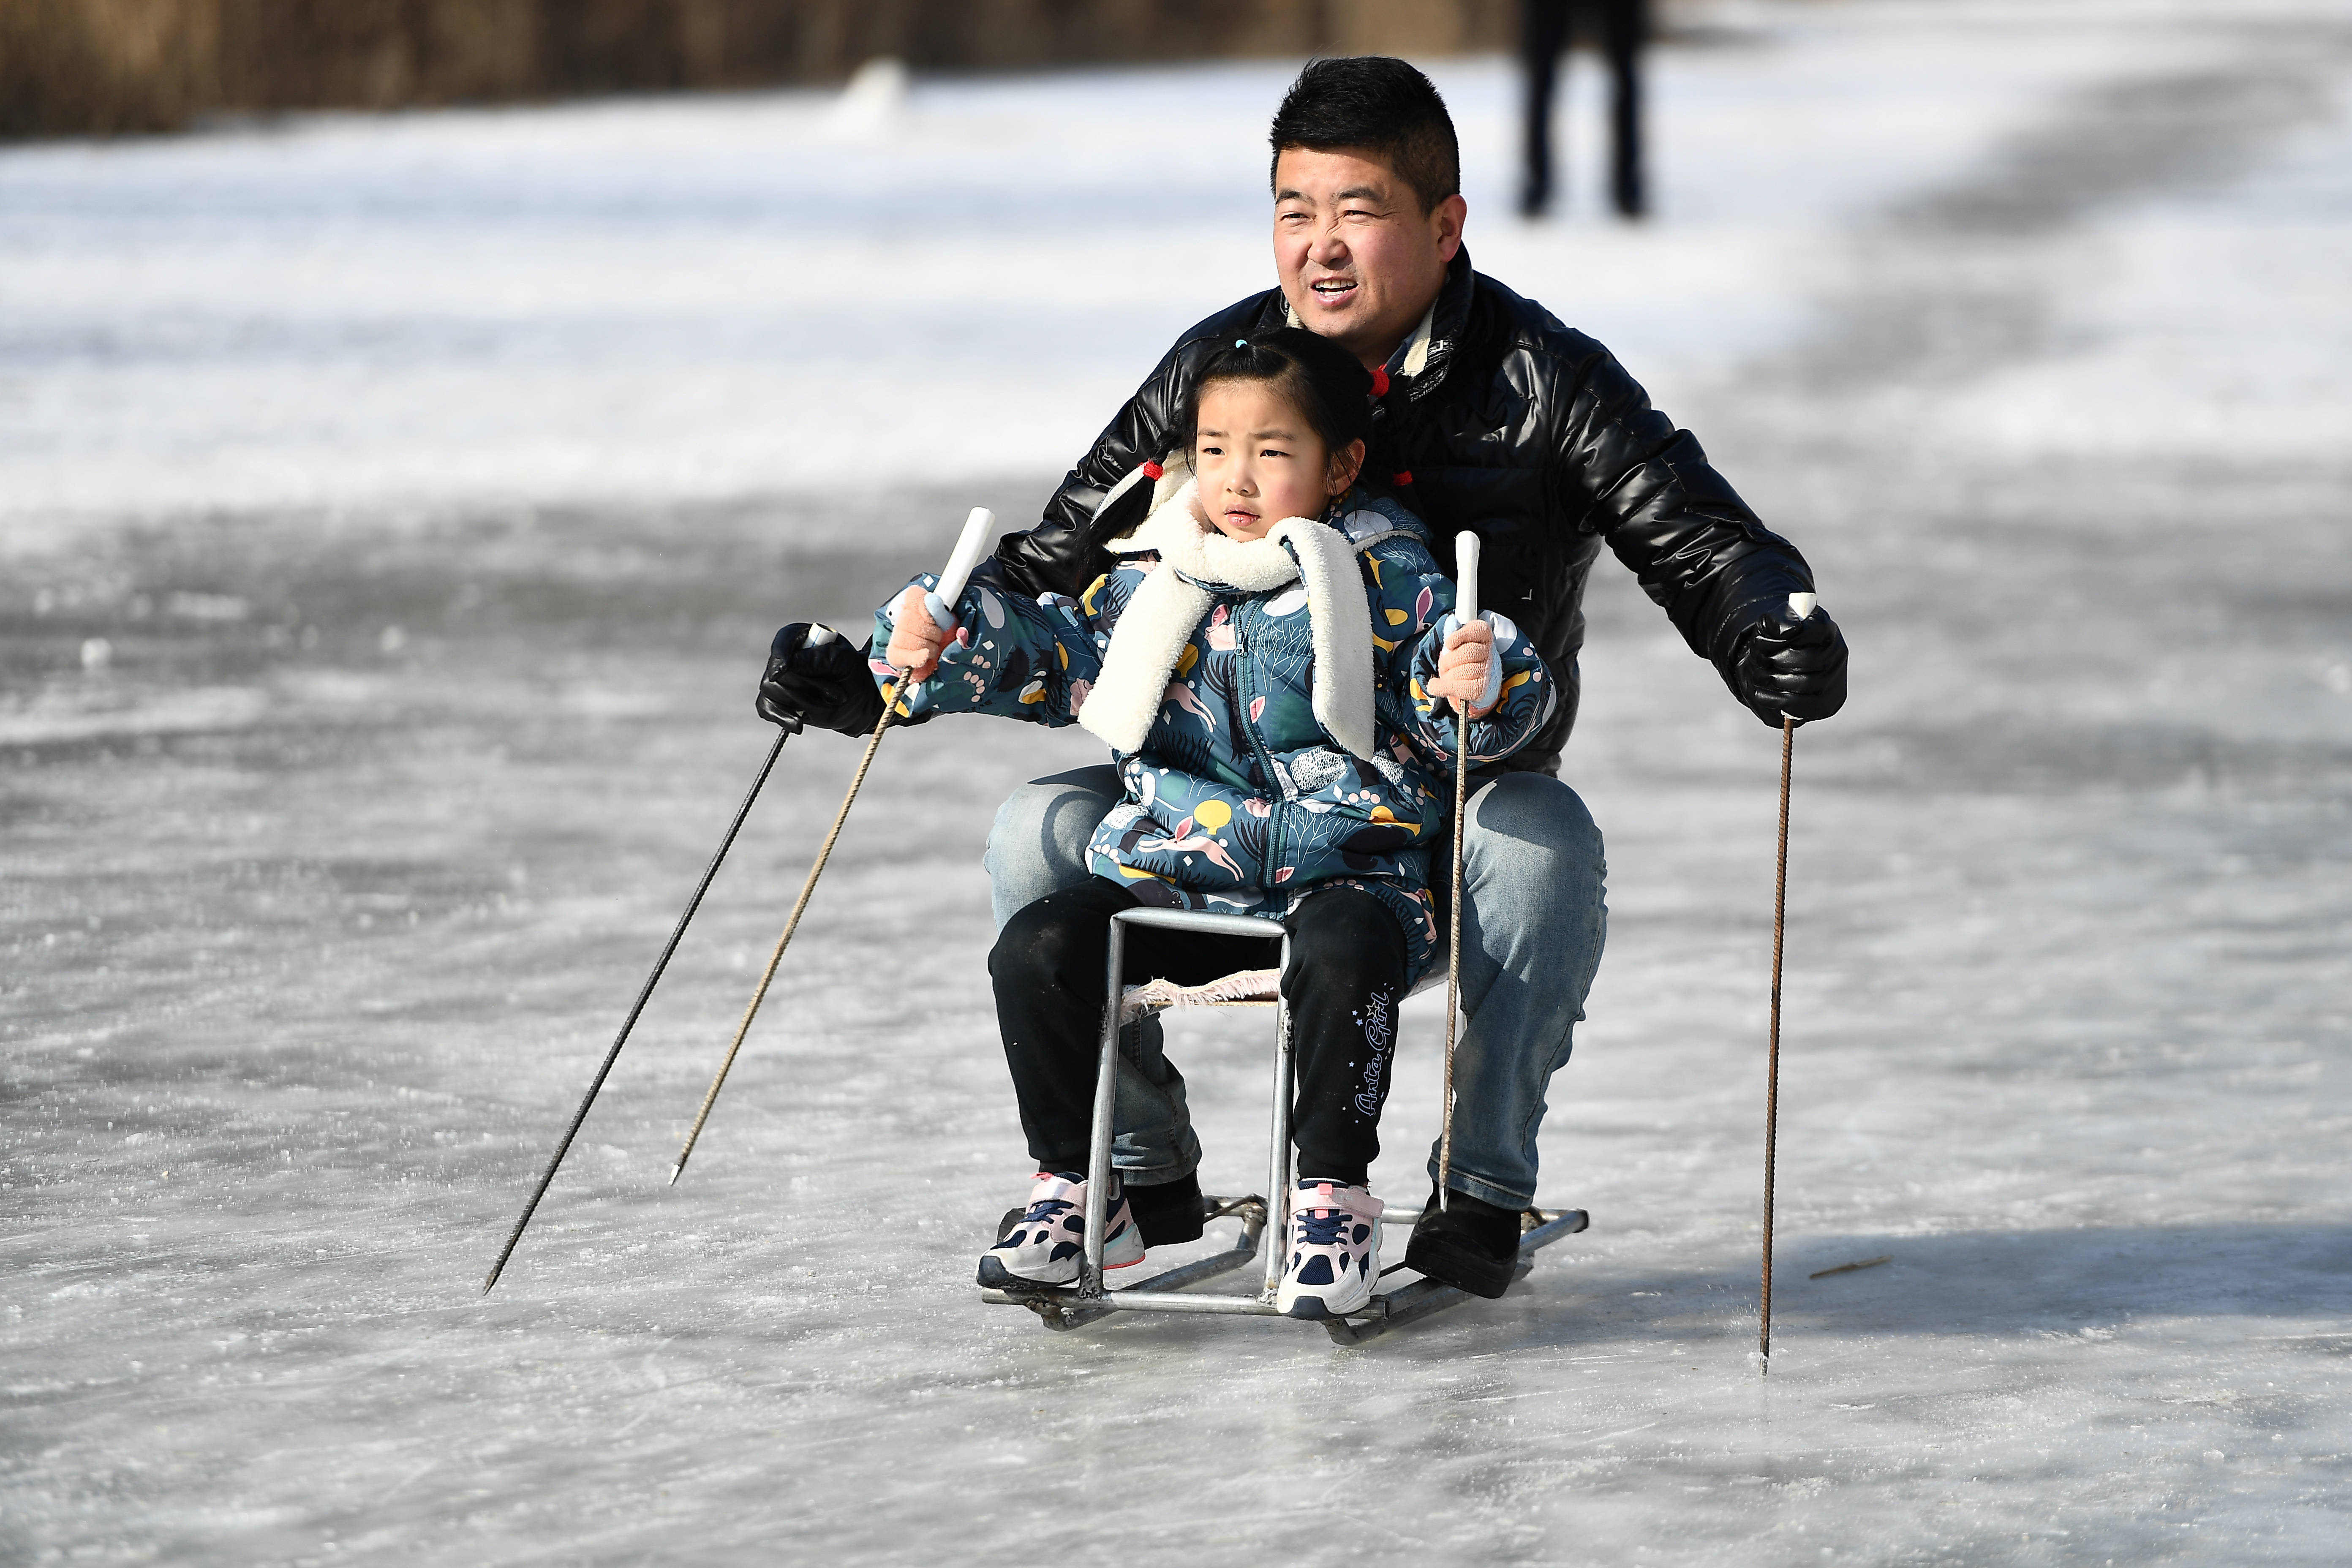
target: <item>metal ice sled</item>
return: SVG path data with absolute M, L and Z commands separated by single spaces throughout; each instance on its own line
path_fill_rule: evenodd
M 1105 1284 L 1103 1263 L 1119 1036 L 1127 1021 L 1172 1007 L 1268 1005 L 1276 1013 L 1266 1191 L 1282 1195 L 1292 1186 L 1291 1101 L 1295 1069 L 1287 1015 L 1279 994 L 1279 979 L 1290 960 L 1288 931 L 1271 919 L 1162 909 L 1136 909 L 1113 916 L 1108 958 L 1106 1002 L 1092 1121 L 1084 1250 L 1080 1279 L 1075 1286 L 982 1289 L 983 1301 L 1027 1307 L 1051 1329 L 1067 1331 L 1116 1312 L 1172 1312 L 1277 1317 L 1275 1300 L 1284 1267 L 1278 1230 L 1286 1218 L 1259 1195 L 1203 1198 L 1208 1220 L 1239 1220 L 1241 1230 L 1232 1247 L 1116 1290 Z M 1131 925 L 1280 941 L 1282 963 L 1276 970 L 1244 972 L 1202 986 L 1176 987 L 1160 980 L 1137 988 L 1123 985 L 1125 935 Z M 1424 1278 L 1390 1292 L 1376 1292 L 1363 1309 L 1344 1318 L 1285 1320 L 1321 1324 L 1335 1342 L 1354 1344 L 1474 1299 L 1457 1289 Z M 1587 1228 L 1588 1217 L 1582 1209 L 1549 1214 L 1531 1209 L 1526 1214 L 1516 1279 L 1525 1278 L 1541 1247 Z M 1268 1247 L 1259 1291 L 1250 1296 L 1187 1295 L 1186 1289 L 1239 1269 L 1251 1263 L 1269 1226 L 1276 1227 L 1278 1240 Z

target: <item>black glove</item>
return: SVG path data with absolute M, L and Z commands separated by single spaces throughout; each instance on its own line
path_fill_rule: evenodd
M 1734 660 L 1735 693 L 1763 722 L 1779 729 L 1784 714 L 1801 721 L 1827 719 L 1839 711 L 1846 698 L 1848 650 L 1841 631 L 1826 611 L 1817 606 L 1806 619 L 1797 620 L 1785 605 L 1759 619 L 1742 637 Z
M 867 665 L 868 645 L 851 643 L 840 637 L 812 645 L 808 639 L 813 627 L 807 623 L 793 623 L 775 634 L 754 707 L 761 718 L 797 732 L 804 722 L 856 737 L 869 733 L 880 719 L 884 706 Z

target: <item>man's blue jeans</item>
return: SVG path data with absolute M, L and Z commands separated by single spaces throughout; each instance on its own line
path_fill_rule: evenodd
M 1505 1208 L 1524 1208 L 1535 1200 L 1538 1138 L 1550 1078 L 1567 1060 L 1606 938 L 1605 866 L 1601 836 L 1576 792 L 1550 776 L 1517 773 L 1486 784 L 1470 798 L 1465 841 L 1461 995 L 1468 1024 L 1456 1047 L 1456 1106 L 1450 1186 Z M 1097 765 L 1033 781 L 1013 794 L 997 813 L 985 856 L 997 925 L 1045 894 L 1087 879 L 1086 847 L 1101 818 L 1122 796 L 1114 769 Z M 1176 1181 L 1197 1168 L 1200 1146 L 1190 1124 L 1181 1075 L 1163 1058 L 1157 1022 L 1129 1031 L 1118 1081 L 1114 1160 L 1123 1180 L 1140 1186 Z

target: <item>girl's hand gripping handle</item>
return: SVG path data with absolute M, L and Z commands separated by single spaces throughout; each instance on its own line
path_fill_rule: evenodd
M 1466 531 L 1456 535 L 1456 607 L 1447 619 L 1448 635 L 1440 658 L 1438 677 L 1430 688 L 1431 695 L 1447 700 L 1477 718 L 1492 709 L 1500 698 L 1501 667 L 1494 653 L 1492 627 L 1481 618 L 1478 609 L 1479 538 Z
M 952 607 L 960 598 L 971 574 L 989 545 L 995 521 L 989 508 L 973 508 L 935 590 L 927 591 L 910 584 L 892 610 L 892 633 L 885 656 L 892 667 L 906 671 L 908 684 L 919 683 L 937 670 L 940 652 L 958 626 Z

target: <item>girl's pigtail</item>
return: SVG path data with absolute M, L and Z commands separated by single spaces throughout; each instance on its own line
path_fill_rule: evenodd
M 1095 515 L 1091 531 L 1094 542 L 1100 547 L 1129 534 L 1150 516 L 1157 482 L 1164 473 L 1160 463 L 1148 460 L 1131 470 L 1107 492 Z

